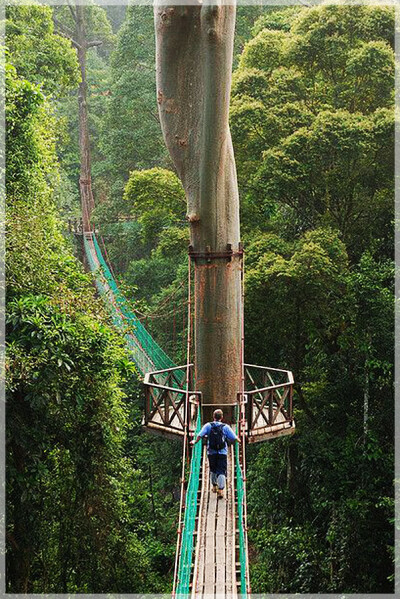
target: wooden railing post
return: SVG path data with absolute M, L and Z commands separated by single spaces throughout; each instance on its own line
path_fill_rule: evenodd
M 148 385 L 145 385 L 145 424 L 147 424 L 149 420 L 150 410 L 150 389 Z
M 290 386 L 289 397 L 289 418 L 292 419 L 293 417 L 293 385 Z
M 273 404 L 274 392 L 272 389 L 271 391 L 267 391 L 268 397 L 268 424 L 271 425 L 273 421 Z
M 164 424 L 167 425 L 169 421 L 169 409 L 170 405 L 169 396 L 169 391 L 167 391 L 165 392 L 164 401 Z
M 248 431 L 250 431 L 252 427 L 253 411 L 253 395 L 249 393 L 247 403 L 247 415 Z
M 193 384 L 190 378 L 193 365 L 189 364 L 152 372 L 146 374 L 144 382 L 145 392 L 145 416 L 144 423 L 147 428 L 158 434 L 185 436 L 191 429 L 192 423 L 197 417 L 199 399 L 189 400 L 191 393 L 197 398 L 201 397 L 201 393 L 191 390 Z M 182 380 L 182 371 L 185 376 Z

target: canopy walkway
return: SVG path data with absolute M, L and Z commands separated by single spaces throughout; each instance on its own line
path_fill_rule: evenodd
M 226 494 L 226 500 L 222 501 L 218 500 L 215 493 L 210 492 L 210 479 L 206 449 L 203 450 L 201 480 L 201 493 L 199 505 L 198 528 L 193 574 L 192 594 L 197 597 L 213 596 L 219 594 L 223 595 L 228 598 L 235 597 L 238 590 L 237 586 L 236 541 L 235 470 L 234 449 L 230 446 L 228 457 L 228 472 Z
M 114 325 L 123 332 L 132 357 L 140 373 L 144 376 L 146 372 L 173 367 L 174 363 L 165 353 L 154 340 L 137 317 L 129 307 L 127 301 L 121 293 L 100 249 L 96 236 L 94 232 L 84 232 L 83 237 L 85 253 L 90 269 L 94 275 L 96 287 L 104 301 L 113 320 Z
M 292 405 L 293 377 L 290 371 L 243 364 L 244 390 L 238 394 L 234 418 L 237 434 L 243 443 L 229 448 L 228 463 L 228 481 L 225 498 L 220 500 L 211 492 L 206 449 L 198 442 L 190 452 L 190 441 L 201 429 L 201 393 L 193 388 L 193 365 L 176 366 L 154 340 L 131 309 L 120 291 L 100 249 L 94 232 L 84 232 L 83 236 L 85 254 L 99 293 L 104 300 L 115 326 L 122 331 L 138 370 L 143 375 L 146 395 L 145 412 L 145 426 L 149 431 L 183 439 L 183 447 L 180 508 L 173 588 L 173 597 L 235 597 L 240 594 L 244 597 L 250 592 L 247 539 L 246 479 L 245 442 L 254 442 L 295 432 Z

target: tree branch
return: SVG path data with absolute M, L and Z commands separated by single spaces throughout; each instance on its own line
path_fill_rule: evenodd
M 68 1 L 67 3 L 69 8 L 74 21 L 77 22 L 77 16 L 75 11 L 71 3 Z
M 82 51 L 83 49 L 83 48 L 79 43 L 72 39 L 71 42 L 73 46 L 77 49 Z
M 57 18 L 53 16 L 53 20 L 55 25 L 60 31 L 59 33 L 66 36 L 70 39 L 73 40 L 74 36 L 74 32 L 68 27 L 61 23 Z
M 316 422 L 316 418 L 315 416 L 307 404 L 300 383 L 296 383 L 295 385 L 294 383 L 294 388 L 296 391 L 298 396 L 299 404 L 300 406 L 313 422 Z
M 87 47 L 88 49 L 92 47 L 101 46 L 103 43 L 103 41 L 102 41 L 96 40 L 98 41 L 92 41 L 87 43 Z

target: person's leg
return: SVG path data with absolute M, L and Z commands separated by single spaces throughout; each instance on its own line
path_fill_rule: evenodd
M 225 488 L 226 479 L 225 475 L 221 474 L 220 473 L 217 477 L 217 484 L 219 489 L 222 490 Z
M 217 477 L 218 477 L 216 469 L 217 467 L 217 460 L 218 456 L 216 455 L 208 455 L 210 474 L 211 479 L 211 483 L 213 487 L 213 489 L 214 493 L 217 489 Z
M 227 456 L 219 454 L 218 459 L 216 471 L 217 473 L 217 481 L 219 492 L 219 496 L 223 497 L 223 491 L 225 487 L 226 482 L 227 468 Z
M 217 466 L 218 482 L 219 488 L 223 488 L 225 487 L 227 472 L 227 455 L 219 455 L 218 458 L 218 468 Z

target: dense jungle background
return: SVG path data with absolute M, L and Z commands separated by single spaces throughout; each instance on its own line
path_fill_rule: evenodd
M 252 592 L 273 593 L 388 593 L 393 591 L 393 412 L 393 393 L 394 10 L 386 7 L 334 6 L 277 8 L 238 7 L 231 108 L 231 123 L 241 199 L 242 237 L 246 253 L 245 296 L 246 361 L 293 370 L 296 382 L 295 407 L 296 435 L 249 447 L 247 481 Z M 95 292 L 91 276 L 83 271 L 81 242 L 68 229 L 68 220 L 80 217 L 79 178 L 78 86 L 80 79 L 76 48 L 70 41 L 71 15 L 68 8 L 33 5 L 6 8 L 7 236 L 7 591 L 14 593 L 133 593 L 170 591 L 173 571 L 179 503 L 180 444 L 147 435 L 141 430 L 143 395 L 139 378 L 121 339 Z M 88 102 L 96 225 L 119 284 L 157 341 L 179 364 L 185 361 L 188 226 L 184 193 L 164 147 L 157 111 L 152 7 L 85 7 L 87 39 L 100 41 L 87 52 Z

